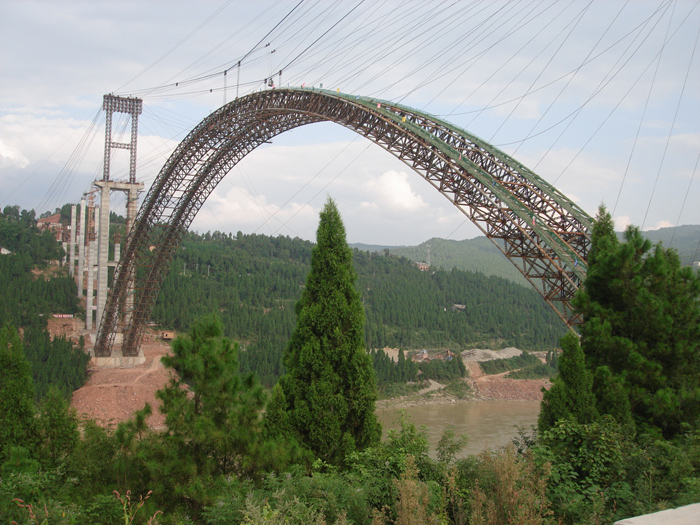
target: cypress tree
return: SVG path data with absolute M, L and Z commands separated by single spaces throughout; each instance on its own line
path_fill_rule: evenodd
M 359 293 L 355 290 L 356 273 L 353 266 L 352 253 L 346 242 L 345 229 L 335 203 L 329 199 L 320 215 L 320 221 L 317 232 L 317 244 L 312 253 L 311 268 L 301 297 L 296 306 L 297 324 L 285 353 L 284 362 L 287 372 L 280 380 L 280 387 L 268 410 L 268 430 L 273 434 L 287 432 L 322 460 L 335 464 L 341 463 L 349 452 L 375 444 L 380 440 L 381 428 L 375 415 L 376 381 L 371 359 L 364 347 L 364 313 Z
M 590 371 L 586 368 L 584 356 L 576 335 L 572 332 L 568 332 L 562 339 L 561 344 L 563 352 L 559 360 L 559 374 L 555 379 L 550 390 L 545 392 L 541 406 L 541 410 L 538 420 L 538 428 L 541 433 L 551 428 L 561 419 L 569 419 L 584 424 L 591 423 L 597 418 L 596 403 L 592 388 L 593 377 Z

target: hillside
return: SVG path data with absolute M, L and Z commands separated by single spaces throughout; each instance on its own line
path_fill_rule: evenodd
M 354 264 L 358 274 L 357 287 L 362 296 L 366 317 L 366 344 L 369 349 L 391 347 L 408 350 L 422 348 L 447 348 L 460 351 L 471 345 L 496 348 L 514 346 L 528 350 L 548 349 L 554 346 L 566 328 L 535 291 L 515 284 L 505 279 L 457 269 L 422 272 L 406 257 L 354 250 Z M 215 232 L 202 235 L 187 233 L 166 277 L 152 316 L 153 321 L 164 327 L 185 331 L 197 317 L 215 311 L 221 316 L 227 336 L 239 342 L 242 348 L 241 363 L 244 370 L 256 371 L 265 384 L 273 384 L 283 370 L 281 358 L 296 322 L 294 308 L 309 269 L 312 243 L 287 237 L 269 237 L 262 235 L 240 235 L 236 237 Z
M 389 246 L 353 244 L 352 247 L 362 251 L 383 253 L 387 251 L 393 255 L 405 257 L 413 262 L 427 262 L 429 250 L 431 267 L 449 269 L 456 268 L 473 272 L 479 272 L 489 276 L 501 277 L 517 284 L 529 287 L 531 286 L 515 267 L 488 238 L 481 236 L 472 239 L 456 240 L 433 238 L 415 246 Z M 642 232 L 652 243 L 662 242 L 665 247 L 672 247 L 678 251 L 682 264 L 688 266 L 699 259 L 700 237 L 700 225 L 686 225 Z M 622 239 L 624 234 L 621 232 L 617 235 Z
M 644 231 L 643 235 L 655 244 L 661 242 L 664 247 L 670 247 L 677 250 L 682 264 L 688 266 L 699 259 L 698 250 L 700 246 L 700 225 L 684 225 L 682 226 Z M 618 237 L 622 237 L 621 233 Z
M 404 257 L 417 262 L 427 262 L 428 248 L 430 252 L 430 261 L 431 267 L 449 269 L 455 268 L 472 272 L 479 272 L 489 276 L 501 277 L 519 285 L 530 288 L 530 284 L 497 247 L 487 238 L 482 236 L 461 241 L 433 238 L 415 247 L 397 247 L 389 250 L 393 254 Z

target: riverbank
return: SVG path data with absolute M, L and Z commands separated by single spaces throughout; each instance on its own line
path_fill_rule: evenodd
M 74 393 L 72 403 L 77 412 L 87 418 L 96 420 L 104 425 L 115 424 L 129 419 L 148 402 L 153 408 L 153 414 L 149 419 L 149 427 L 160 429 L 164 427 L 164 416 L 157 411 L 161 401 L 156 398 L 156 391 L 164 387 L 169 380 L 170 372 L 163 368 L 159 359 L 169 351 L 169 343 L 161 340 L 153 333 L 147 333 L 144 342 L 145 363 L 134 367 L 110 369 L 93 369 L 87 383 Z M 462 358 L 468 371 L 468 377 L 448 385 L 429 380 L 424 387 L 411 394 L 377 401 L 377 410 L 390 408 L 401 409 L 426 405 L 450 405 L 481 400 L 521 401 L 541 401 L 543 388 L 548 389 L 552 384 L 546 379 L 531 380 L 518 380 L 506 378 L 505 374 L 485 375 L 478 362 L 511 357 L 521 354 L 519 349 L 507 348 L 498 351 L 476 349 L 463 353 Z
M 459 383 L 444 385 L 432 380 L 422 389 L 412 394 L 377 401 L 377 408 L 405 408 L 426 405 L 446 405 L 477 400 L 529 401 L 542 401 L 544 390 L 548 390 L 551 386 L 551 381 L 547 379 L 511 379 L 507 377 L 508 373 L 488 375 L 483 372 L 479 363 L 485 361 L 496 359 L 503 359 L 519 355 L 521 351 L 514 348 L 508 348 L 497 351 L 491 350 L 474 349 L 464 353 L 462 357 L 469 375 Z

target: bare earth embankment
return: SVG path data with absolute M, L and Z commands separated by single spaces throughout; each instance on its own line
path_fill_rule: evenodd
M 548 389 L 552 384 L 548 379 L 510 379 L 505 377 L 507 373 L 488 375 L 484 374 L 479 362 L 512 357 L 521 354 L 520 350 L 513 348 L 507 348 L 498 351 L 477 349 L 472 351 L 463 353 L 462 358 L 468 371 L 468 377 L 464 379 L 471 389 L 471 399 L 524 400 L 541 401 L 543 396 L 542 388 Z M 447 390 L 443 390 L 444 386 L 431 380 L 427 387 L 412 395 L 380 401 L 377 406 L 384 407 L 389 406 L 403 408 L 411 406 L 431 404 L 445 404 L 456 403 L 464 400 L 453 395 Z
M 156 399 L 156 392 L 169 382 L 170 372 L 163 367 L 160 358 L 169 351 L 169 344 L 156 338 L 154 334 L 150 333 L 145 336 L 144 347 L 145 363 L 134 367 L 92 369 L 88 382 L 73 394 L 72 405 L 80 415 L 95 420 L 102 425 L 115 425 L 132 417 L 136 411 L 143 409 L 148 402 L 154 411 L 149 420 L 149 426 L 156 429 L 164 428 L 164 417 L 159 411 L 160 401 Z M 549 388 L 549 380 L 516 380 L 505 378 L 505 374 L 485 375 L 479 366 L 479 362 L 491 359 L 511 357 L 520 353 L 517 349 L 510 348 L 498 351 L 478 350 L 463 358 L 470 375 L 464 380 L 471 388 L 471 399 L 532 400 L 542 400 L 542 387 Z M 426 404 L 448 404 L 463 401 L 445 389 L 440 383 L 430 380 L 422 390 L 410 396 L 380 401 L 377 406 L 405 407 Z M 59 330 L 69 337 L 74 337 L 76 333 L 62 323 Z
M 160 358 L 169 351 L 169 344 L 156 339 L 152 334 L 146 334 L 143 348 L 146 359 L 145 363 L 134 367 L 93 369 L 87 383 L 73 394 L 72 405 L 78 413 L 103 425 L 116 424 L 127 420 L 133 416 L 136 411 L 143 409 L 146 403 L 150 404 L 153 412 L 148 421 L 150 428 L 164 428 L 164 417 L 159 411 L 160 401 L 156 399 L 156 392 L 169 382 L 170 372 L 163 367 Z

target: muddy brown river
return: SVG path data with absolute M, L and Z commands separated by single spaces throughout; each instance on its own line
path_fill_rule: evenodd
M 445 428 L 450 425 L 455 425 L 455 435 L 467 434 L 469 438 L 468 444 L 459 456 L 477 454 L 486 448 L 497 448 L 510 442 L 517 434 L 516 426 L 523 426 L 529 431 L 530 425 L 536 425 L 540 407 L 540 401 L 472 400 L 442 405 L 423 405 L 400 409 L 392 408 L 378 408 L 377 414 L 384 428 L 385 434 L 388 429 L 397 428 L 396 415 L 398 410 L 405 410 L 416 427 L 426 426 L 431 457 L 435 457 L 436 446 Z

